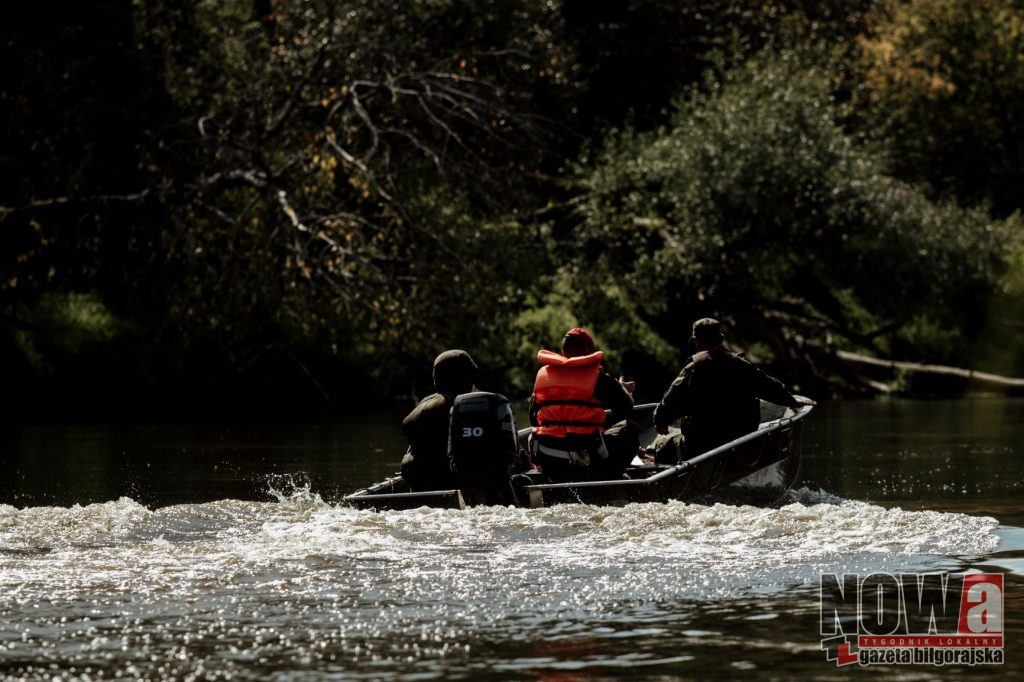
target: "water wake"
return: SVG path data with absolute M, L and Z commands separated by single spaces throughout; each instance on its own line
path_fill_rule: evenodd
M 84 507 L 19 509 L 0 505 L 0 611 L 9 615 L 11 626 L 0 625 L 0 653 L 21 673 L 51 673 L 48 665 L 104 668 L 110 665 L 160 677 L 152 661 L 173 661 L 174 677 L 205 676 L 211 669 L 228 678 L 257 658 L 266 665 L 324 665 L 324 657 L 381 661 L 401 671 L 410 660 L 467 661 L 472 641 L 499 642 L 501 652 L 527 641 L 535 653 L 521 661 L 495 654 L 509 669 L 532 668 L 573 641 L 594 648 L 571 657 L 609 659 L 609 651 L 620 651 L 622 664 L 632 668 L 644 658 L 643 645 L 674 640 L 680 627 L 688 637 L 723 637 L 723 632 L 702 632 L 692 624 L 737 619 L 752 623 L 779 617 L 770 604 L 815 611 L 820 573 L 955 570 L 999 543 L 994 518 L 890 509 L 803 489 L 781 508 L 673 503 L 603 507 L 568 505 L 539 509 L 485 507 L 463 510 L 419 509 L 381 514 L 326 503 L 302 481 L 274 481 L 275 503 L 230 500 L 150 509 L 129 498 Z
M 719 575 L 725 588 L 811 575 L 834 566 L 886 567 L 890 565 L 957 561 L 990 552 L 999 543 L 995 518 L 929 511 L 908 511 L 841 499 L 819 491 L 797 490 L 789 503 L 778 508 L 670 503 L 604 507 L 565 505 L 541 509 L 487 507 L 458 510 L 419 509 L 402 512 L 377 513 L 328 504 L 301 482 L 287 481 L 272 489 L 278 502 L 248 502 L 228 500 L 150 510 L 129 498 L 82 507 L 17 509 L 0 505 L 0 556 L 15 557 L 49 552 L 56 571 L 64 558 L 68 572 L 90 551 L 146 569 L 148 564 L 163 570 L 189 556 L 190 573 L 225 569 L 225 563 L 242 567 L 277 561 L 324 560 L 375 570 L 386 564 L 392 573 L 436 571 L 445 576 L 457 571 L 532 570 L 556 576 L 610 580 L 627 575 L 631 584 L 643 583 L 647 572 L 677 572 L 682 575 Z M 9 569 L 0 583 L 14 580 Z

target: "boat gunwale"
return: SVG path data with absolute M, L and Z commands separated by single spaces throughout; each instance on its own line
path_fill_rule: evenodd
M 646 478 L 640 479 L 605 480 L 536 484 L 523 486 L 523 490 L 546 490 L 610 486 L 615 487 L 629 487 L 633 485 L 654 485 L 662 480 L 680 475 L 684 472 L 739 446 L 763 437 L 780 430 L 803 418 L 810 413 L 812 406 L 804 405 L 792 415 L 785 416 L 763 423 L 758 429 L 714 448 L 681 463 L 673 465 Z

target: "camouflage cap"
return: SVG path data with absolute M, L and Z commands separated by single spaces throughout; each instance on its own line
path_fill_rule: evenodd
M 693 323 L 692 334 L 693 339 L 711 343 L 722 341 L 724 336 L 721 324 L 718 320 L 711 318 L 702 318 Z

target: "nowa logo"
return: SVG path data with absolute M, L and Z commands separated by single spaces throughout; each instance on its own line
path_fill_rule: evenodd
M 828 660 L 838 665 L 907 664 L 960 665 L 999 664 L 1003 663 L 1003 575 L 990 573 L 939 574 L 904 574 L 872 573 L 862 578 L 856 574 L 820 574 L 820 622 L 821 646 Z

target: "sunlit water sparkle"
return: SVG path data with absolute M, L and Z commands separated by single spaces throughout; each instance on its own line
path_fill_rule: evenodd
M 541 679 L 548 672 L 598 666 L 610 679 L 644 667 L 663 668 L 694 659 L 702 642 L 728 643 L 728 620 L 770 621 L 812 611 L 821 572 L 957 570 L 962 561 L 991 552 L 1000 542 L 995 518 L 983 516 L 885 508 L 801 488 L 780 508 L 672 503 L 601 507 L 568 504 L 544 509 L 484 508 L 376 513 L 329 503 L 302 486 L 278 493 L 278 502 L 223 501 L 150 509 L 130 499 L 66 508 L 0 506 L 0 672 L 13 677 L 44 678 L 259 679 L 279 673 L 290 679 L 336 677 L 340 679 L 489 678 Z M 696 648 L 658 645 L 682 637 Z M 788 594 L 785 602 L 773 605 L 761 597 Z M 739 668 L 754 664 L 736 657 L 727 663 Z M 812 630 L 800 639 L 815 642 Z

